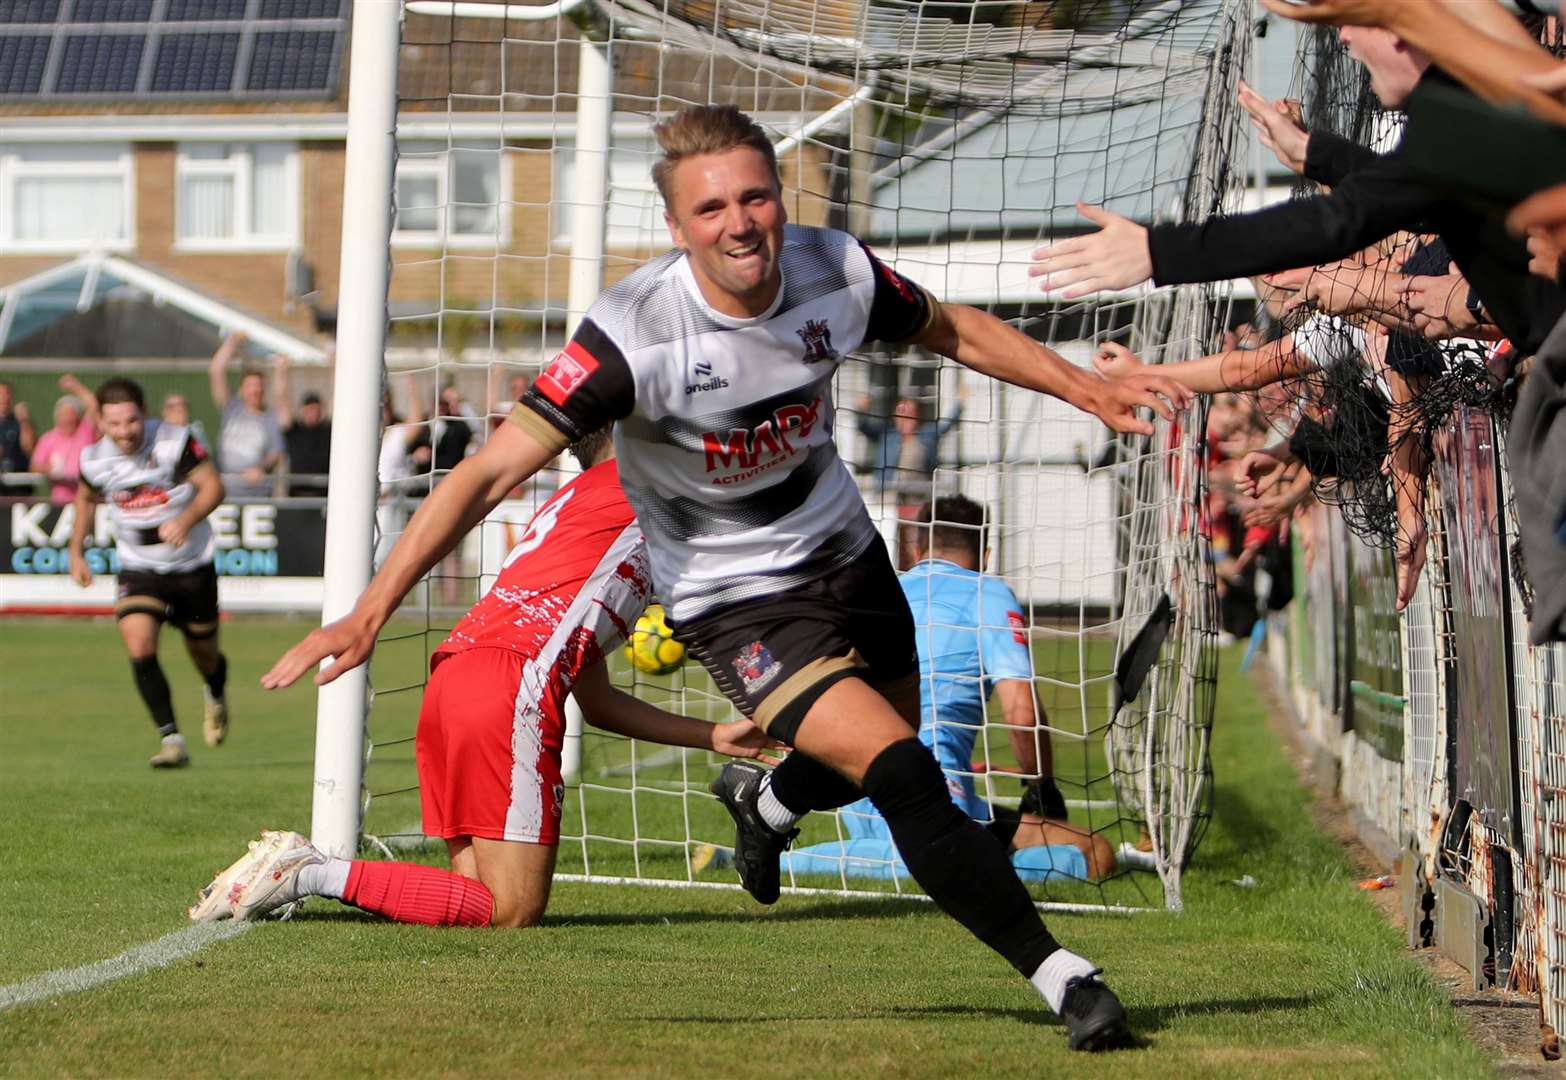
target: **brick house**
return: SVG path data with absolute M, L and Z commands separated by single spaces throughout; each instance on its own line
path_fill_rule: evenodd
M 0 16 L 0 288 L 91 250 L 116 254 L 292 333 L 326 344 L 334 327 L 340 252 L 349 64 L 349 0 L 14 0 Z M 565 216 L 554 194 L 571 188 L 578 30 L 568 19 L 530 22 L 406 15 L 399 69 L 398 213 L 391 248 L 393 344 L 430 341 L 437 310 L 466 311 L 487 322 L 492 311 L 533 329 L 559 321 L 567 280 Z M 733 86 L 780 129 L 837 99 L 773 74 L 703 57 L 668 56 L 658 45 L 614 43 L 616 114 L 606 280 L 622 275 L 662 245 L 660 213 L 646 180 L 651 112 L 706 97 L 710 85 Z M 796 220 L 825 220 L 824 202 L 792 191 Z M 830 180 L 808 156 L 803 189 L 823 192 Z M 447 317 L 446 335 L 455 337 L 463 319 Z M 791 189 L 798 162 L 784 164 Z

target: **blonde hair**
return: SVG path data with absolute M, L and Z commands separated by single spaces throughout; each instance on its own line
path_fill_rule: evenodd
M 667 208 L 671 206 L 670 189 L 673 171 L 679 162 L 689 157 L 721 153 L 740 147 L 749 147 L 763 154 L 777 183 L 781 186 L 774 147 L 765 132 L 751 117 L 733 105 L 698 105 L 683 108 L 666 120 L 654 126 L 653 132 L 663 153 L 652 167 L 652 178 Z

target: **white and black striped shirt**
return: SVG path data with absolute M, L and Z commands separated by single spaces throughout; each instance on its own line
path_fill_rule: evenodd
M 853 237 L 840 231 L 788 225 L 781 256 L 782 288 L 769 311 L 745 320 L 721 314 L 705 302 L 683 251 L 659 256 L 599 296 L 567 346 L 528 391 L 512 416 L 518 424 L 556 444 L 577 439 L 613 420 L 621 481 L 648 540 L 655 588 L 675 619 L 682 620 L 801 585 L 855 559 L 877 536 L 856 485 L 833 443 L 832 377 L 845 355 L 870 340 L 901 341 L 921 331 L 933 305 L 923 290 L 886 267 Z
M 120 568 L 179 574 L 200 568 L 214 559 L 214 533 L 205 518 L 190 529 L 183 545 L 164 544 L 157 536 L 157 527 L 181 513 L 195 497 L 196 489 L 188 477 L 198 466 L 211 463 L 207 451 L 186 427 L 147 419 L 141 448 L 127 455 L 106 435 L 81 452 L 80 476 L 109 507 Z

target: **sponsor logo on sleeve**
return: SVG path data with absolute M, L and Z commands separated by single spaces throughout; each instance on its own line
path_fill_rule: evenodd
M 1026 622 L 1022 613 L 1015 611 L 1007 611 L 1007 618 L 1011 628 L 1014 641 L 1019 644 L 1027 644 Z
M 542 395 L 558 406 L 564 406 L 567 401 L 598 368 L 598 361 L 574 340 L 560 353 L 537 379 L 535 386 Z

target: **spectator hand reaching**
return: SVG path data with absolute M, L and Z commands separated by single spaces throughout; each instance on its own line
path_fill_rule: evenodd
M 1468 335 L 1481 325 L 1468 310 L 1470 285 L 1460 273 L 1438 276 L 1416 276 L 1408 278 L 1393 288 L 1412 314 L 1412 322 L 1428 338 L 1434 339 Z
M 1402 611 L 1412 600 L 1427 557 L 1427 528 L 1423 511 L 1408 511 L 1401 515 L 1395 551 L 1395 559 L 1397 575 L 1397 610 Z
M 1262 451 L 1253 451 L 1246 454 L 1240 461 L 1234 472 L 1236 486 L 1244 494 L 1253 498 L 1259 498 L 1282 478 L 1282 463 L 1272 455 Z
M 1076 299 L 1097 291 L 1130 288 L 1148 280 L 1153 273 L 1147 228 L 1124 216 L 1078 202 L 1077 211 L 1100 228 L 1096 232 L 1056 241 L 1035 250 L 1032 254 L 1034 261 L 1028 272 L 1030 277 L 1041 278 L 1040 289 L 1046 292 L 1061 292 L 1063 299 Z
M 1303 174 L 1310 135 L 1303 123 L 1300 102 L 1286 100 L 1267 100 L 1241 79 L 1238 100 L 1250 117 L 1260 142 L 1274 153 L 1281 164 L 1295 174 Z
M 1117 380 L 1143 373 L 1146 366 L 1139 358 L 1126 347 L 1118 342 L 1108 341 L 1101 343 L 1093 360 L 1094 367 L 1106 379 Z
M 1555 281 L 1559 274 L 1562 251 L 1541 229 L 1531 229 L 1528 234 L 1526 245 L 1531 257 L 1528 267 L 1531 273 Z
M 1547 241 L 1557 250 L 1566 250 L 1566 183 L 1535 193 L 1515 206 L 1507 216 L 1506 222 L 1509 229 L 1519 235 L 1538 236 Z

